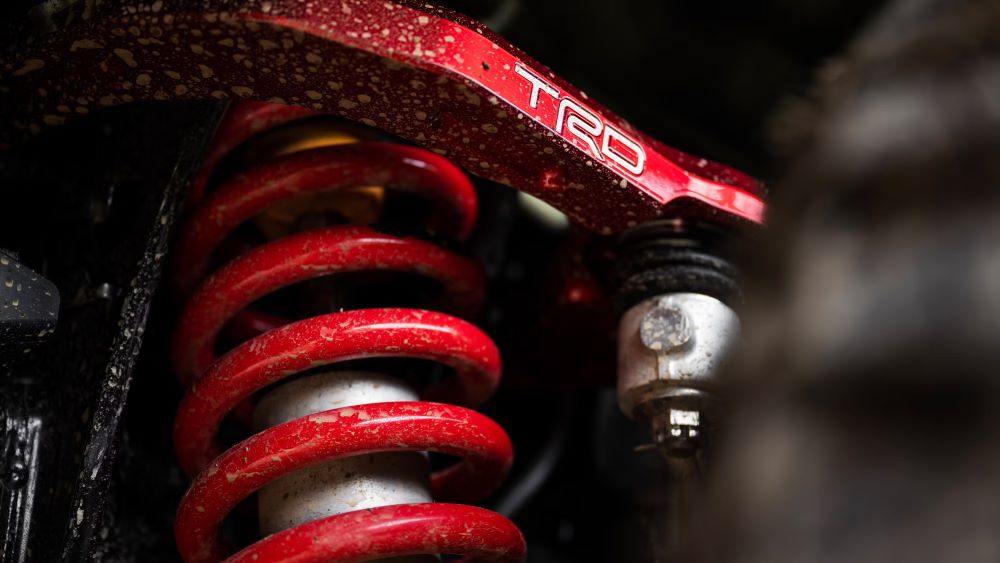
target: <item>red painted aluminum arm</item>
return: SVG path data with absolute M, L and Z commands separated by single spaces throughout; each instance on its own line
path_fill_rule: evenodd
M 298 105 L 375 126 L 443 154 L 472 173 L 537 195 L 594 232 L 609 234 L 662 215 L 670 204 L 695 203 L 684 212 L 707 214 L 726 220 L 761 222 L 764 214 L 761 186 L 750 177 L 728 167 L 687 155 L 649 138 L 478 23 L 452 12 L 407 0 L 108 0 L 74 2 L 57 14 L 34 14 L 51 31 L 25 42 L 0 67 L 0 117 L 10 124 L 3 133 L 8 145 L 22 132 L 35 133 L 100 108 L 138 100 L 249 98 Z

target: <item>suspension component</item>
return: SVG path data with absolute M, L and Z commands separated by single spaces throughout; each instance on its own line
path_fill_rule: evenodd
M 159 0 L 147 6 L 132 0 L 106 0 L 44 7 L 47 12 L 22 22 L 27 40 L 0 61 L 0 116 L 12 126 L 0 130 L 0 147 L 18 132 L 35 133 L 101 107 L 147 99 L 248 99 L 289 104 L 336 115 L 371 125 L 443 154 L 467 170 L 542 198 L 589 230 L 607 235 L 648 222 L 684 206 L 684 215 L 739 222 L 761 222 L 764 212 L 761 186 L 749 176 L 731 168 L 674 149 L 647 136 L 477 22 L 447 10 L 412 0 L 340 0 L 333 2 L 238 0 L 205 0 L 196 6 L 182 0 Z M 68 80 L 77 87 L 61 88 Z
M 388 235 L 365 226 L 378 216 L 386 184 L 426 195 L 436 204 L 424 223 L 438 236 L 461 241 L 475 223 L 475 194 L 456 166 L 544 199 L 589 232 L 609 235 L 654 222 L 662 239 L 662 217 L 682 217 L 682 231 L 698 220 L 728 226 L 762 222 L 765 212 L 761 184 L 739 171 L 679 151 L 650 138 L 480 24 L 455 13 L 416 0 L 341 0 L 329 2 L 241 0 L 163 1 L 107 0 L 42 7 L 21 22 L 26 40 L 8 50 L 0 62 L 0 117 L 11 126 L 0 132 L 0 147 L 103 107 L 141 100 L 236 99 L 269 103 L 243 106 L 223 127 L 192 194 L 188 227 L 181 233 L 175 253 L 174 291 L 188 300 L 174 339 L 173 362 L 181 381 L 191 386 L 177 419 L 177 449 L 185 470 L 198 475 L 181 508 L 175 533 L 186 559 L 211 560 L 225 553 L 217 535 L 219 523 L 238 501 L 266 486 L 265 497 L 295 488 L 284 478 L 303 467 L 386 450 L 439 450 L 465 458 L 463 464 L 432 479 L 434 498 L 477 497 L 494 487 L 509 465 L 509 443 L 494 423 L 458 408 L 407 400 L 370 405 L 339 386 L 365 386 L 370 375 L 318 374 L 316 395 L 330 398 L 300 409 L 278 389 L 262 401 L 274 408 L 258 410 L 261 433 L 216 459 L 215 430 L 228 411 L 248 421 L 250 396 L 288 376 L 344 360 L 392 355 L 433 359 L 456 368 L 452 385 L 434 384 L 421 397 L 473 406 L 491 395 L 499 370 L 493 345 L 476 328 L 450 316 L 409 309 L 347 311 L 291 323 L 247 307 L 278 288 L 328 274 L 373 269 L 400 270 L 433 278 L 449 290 L 450 308 L 467 315 L 482 299 L 482 273 L 471 263 L 422 240 Z M 524 542 L 510 523 L 475 509 L 420 503 L 341 513 L 329 503 L 308 522 L 310 507 L 264 501 L 282 517 L 263 513 L 265 530 L 293 524 L 239 555 L 251 560 L 276 556 L 301 543 L 317 558 L 347 559 L 452 550 L 502 559 L 518 559 Z M 706 295 L 724 303 L 733 286 L 727 265 L 710 252 L 670 235 L 670 244 L 644 250 L 627 259 L 620 285 L 621 311 L 677 299 L 676 311 L 649 320 L 680 328 L 681 343 L 667 354 L 686 354 L 705 339 L 695 304 L 719 305 L 693 296 Z M 264 159 L 243 153 L 244 162 L 264 160 L 217 185 L 246 139 L 264 130 L 316 115 L 331 114 L 383 130 L 432 151 L 362 139 L 345 145 L 313 138 Z M 685 438 L 665 447 L 672 452 L 690 451 L 706 419 L 702 403 L 690 411 L 649 389 L 686 389 L 710 396 L 708 376 L 698 383 L 635 372 L 623 397 L 654 397 L 626 410 L 649 418 L 657 435 Z M 246 253 L 209 276 L 218 257 L 235 255 L 231 233 L 251 219 L 271 242 Z M 334 211 L 350 224 L 295 234 L 301 209 Z M 355 485 L 329 477 L 347 465 L 327 465 L 322 487 L 308 496 L 333 498 Z M 263 334 L 216 359 L 220 334 Z M 386 469 L 406 484 L 406 499 L 426 498 L 411 470 Z M 677 359 L 646 346 L 635 365 L 668 364 Z M 340 409 L 306 414 L 343 401 Z M 465 536 L 440 532 L 464 526 Z M 433 526 L 440 531 L 432 542 L 425 531 Z M 398 516 L 399 527 L 383 524 Z
M 713 226 L 674 219 L 648 223 L 622 236 L 617 274 L 616 306 L 622 314 L 618 334 L 618 396 L 620 406 L 625 415 L 648 423 L 657 448 L 670 459 L 690 458 L 700 452 L 714 418 L 718 387 L 715 376 L 740 332 L 740 323 L 736 314 L 727 304 L 739 298 L 739 287 L 735 270 L 724 257 L 722 250 L 729 238 L 728 233 Z
M 267 535 L 329 515 L 389 505 L 431 502 L 428 461 L 424 454 L 413 452 L 396 452 L 342 459 L 303 470 L 267 485 L 258 494 L 261 533 Z M 414 402 L 419 400 L 417 393 L 400 379 L 377 373 L 351 371 L 325 373 L 291 381 L 266 394 L 254 409 L 254 427 L 259 431 L 315 413 L 339 407 L 388 402 Z
M 702 418 L 711 419 L 716 383 L 714 378 L 739 332 L 739 321 L 734 311 L 716 298 L 696 293 L 671 293 L 648 299 L 628 310 L 622 318 L 619 327 L 618 395 L 622 410 L 629 416 L 649 421 L 656 444 L 670 457 L 687 457 L 695 454 L 700 447 L 704 432 Z
M 480 329 L 452 315 L 419 309 L 386 308 L 339 311 L 294 322 L 272 319 L 269 330 L 216 358 L 221 333 L 257 300 L 290 284 L 336 273 L 380 270 L 412 272 L 434 279 L 445 288 L 446 307 L 463 316 L 474 313 L 483 299 L 484 275 L 477 263 L 419 239 L 385 234 L 363 225 L 330 226 L 293 234 L 249 250 L 209 275 L 215 255 L 238 226 L 296 197 L 378 186 L 419 192 L 435 203 L 427 224 L 437 233 L 462 241 L 472 228 L 476 213 L 475 191 L 466 176 L 444 158 L 421 149 L 367 141 L 342 145 L 342 139 L 299 143 L 306 150 L 280 156 L 243 171 L 210 190 L 216 166 L 260 128 L 262 114 L 268 129 L 303 117 L 301 110 L 247 104 L 237 106 L 221 129 L 218 147 L 210 152 L 207 169 L 193 192 L 189 219 L 176 249 L 174 288 L 181 295 L 190 296 L 177 324 L 172 359 L 179 379 L 189 386 L 175 422 L 175 447 L 182 467 L 194 480 L 179 509 L 175 529 L 177 545 L 185 561 L 217 561 L 229 554 L 220 537 L 220 523 L 237 504 L 259 490 L 261 532 L 271 535 L 234 555 L 232 561 L 354 561 L 443 553 L 465 555 L 472 560 L 521 561 L 526 549 L 518 528 L 500 515 L 470 506 L 429 501 L 479 501 L 501 482 L 513 461 L 510 439 L 495 422 L 461 405 L 476 406 L 491 396 L 500 379 L 500 357 L 496 346 Z M 426 387 L 419 395 L 403 381 L 378 372 L 326 371 L 277 385 L 292 376 L 341 362 L 369 358 L 412 358 L 433 361 L 454 369 L 454 375 Z M 258 433 L 222 453 L 217 439 L 220 423 L 267 387 L 253 415 Z M 427 478 L 426 451 L 440 452 L 463 460 Z

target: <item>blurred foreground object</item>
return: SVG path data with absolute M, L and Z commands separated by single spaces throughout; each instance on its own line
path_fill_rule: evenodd
M 800 147 L 786 180 L 776 191 L 771 226 L 744 319 L 748 341 L 734 377 L 749 399 L 730 422 L 731 434 L 713 481 L 715 498 L 696 560 L 770 563 L 923 561 L 983 562 L 1000 560 L 1000 450 L 1000 346 L 1000 114 L 1000 2 L 988 0 L 895 1 L 864 31 L 842 59 L 827 67 L 814 104 L 799 106 L 781 124 L 786 143 Z

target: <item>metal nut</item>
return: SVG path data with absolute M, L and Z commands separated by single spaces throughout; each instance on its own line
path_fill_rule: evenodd
M 699 411 L 692 411 L 676 409 L 667 409 L 651 419 L 651 428 L 654 440 L 659 450 L 669 458 L 684 458 L 692 456 L 701 448 L 703 438 L 701 415 Z

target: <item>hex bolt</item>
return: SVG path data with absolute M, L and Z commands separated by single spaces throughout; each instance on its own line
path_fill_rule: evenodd
M 668 352 L 681 348 L 690 340 L 692 335 L 687 317 L 682 310 L 670 304 L 665 300 L 660 300 L 655 307 L 649 310 L 644 316 L 640 325 L 640 339 L 647 348 L 655 352 Z

